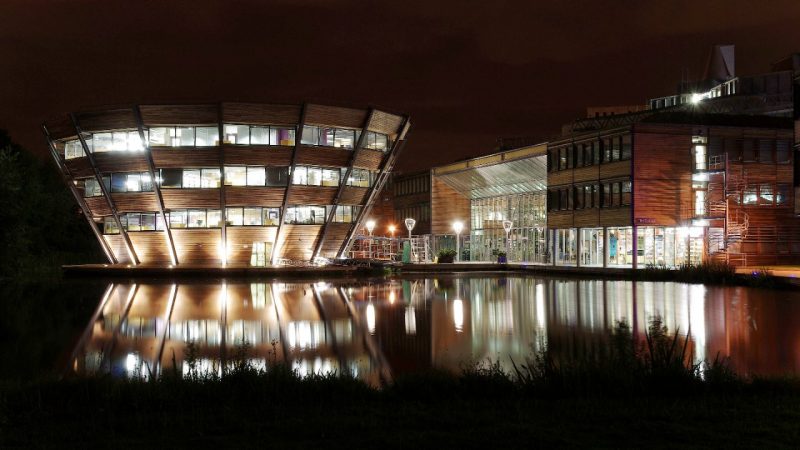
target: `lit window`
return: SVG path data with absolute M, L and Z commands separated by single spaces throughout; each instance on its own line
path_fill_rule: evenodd
M 65 142 L 65 159 L 71 159 L 85 156 L 82 145 L 79 140 L 74 140 Z
M 786 204 L 788 199 L 790 186 L 787 184 L 777 184 L 776 200 L 776 204 L 781 205 Z
M 247 167 L 247 186 L 265 186 L 265 167 Z
M 219 128 L 215 126 L 211 127 L 196 127 L 196 146 L 199 147 L 215 146 L 219 144 Z
M 307 184 L 310 185 L 317 186 L 321 185 L 322 181 L 322 174 L 321 176 L 322 170 L 319 168 L 313 167 L 309 167 L 307 177 Z
M 262 208 L 262 222 L 264 226 L 277 226 L 279 223 L 279 208 Z
M 251 143 L 250 136 L 250 126 L 246 125 L 236 125 L 226 124 L 224 126 L 225 134 L 225 138 L 224 142 L 226 143 L 242 145 L 248 145 Z
M 227 225 L 234 226 L 239 226 L 243 225 L 243 208 L 226 208 L 226 217 Z
M 93 152 L 107 152 L 112 150 L 113 142 L 112 133 L 96 133 L 91 138 L 92 142 Z
M 224 168 L 225 172 L 225 185 L 236 186 L 247 186 L 247 168 L 242 166 L 227 166 Z
M 149 128 L 149 145 L 152 147 L 170 146 L 170 129 L 163 127 L 157 127 L 155 128 Z
M 218 188 L 220 185 L 220 170 L 217 168 L 210 168 L 206 169 L 202 169 L 201 188 Z
M 706 195 L 706 191 L 695 191 L 695 216 L 701 216 L 705 215 L 706 211 L 705 201 Z
M 183 172 L 183 181 L 182 188 L 201 188 L 201 169 L 184 169 Z
M 169 216 L 170 228 L 186 228 L 187 218 L 187 210 L 171 210 Z
M 219 228 L 221 225 L 221 217 L 220 210 L 214 209 L 208 209 L 207 212 L 207 226 L 210 228 Z
M 772 186 L 769 184 L 761 184 L 759 188 L 759 204 L 769 204 L 769 205 L 773 204 L 774 197 L 773 192 Z
M 270 145 L 293 146 L 295 145 L 295 131 L 293 128 L 285 127 L 270 127 Z
M 174 129 L 174 134 L 172 140 L 172 146 L 195 146 L 195 131 L 194 127 L 178 127 Z
M 270 131 L 269 127 L 253 126 L 249 129 L 250 133 L 250 145 L 269 145 L 270 141 L 269 137 L 270 135 Z M 226 130 L 226 136 L 228 133 Z
M 303 126 L 302 131 L 301 144 L 306 145 L 320 145 L 319 132 L 319 127 L 305 125 L 307 126 Z
M 322 186 L 339 186 L 340 171 L 331 169 L 322 169 Z
M 188 210 L 188 228 L 207 228 L 206 215 L 206 210 Z
M 308 180 L 307 179 L 307 168 L 303 166 L 299 166 L 294 168 L 292 175 L 292 184 L 299 185 L 306 185 Z
M 757 203 L 757 195 L 755 187 L 748 187 L 744 189 L 743 198 L 743 205 L 753 205 Z

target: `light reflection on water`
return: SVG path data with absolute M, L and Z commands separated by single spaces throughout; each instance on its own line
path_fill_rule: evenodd
M 465 362 L 490 359 L 510 370 L 511 360 L 519 362 L 546 347 L 553 353 L 569 357 L 605 343 L 606 331 L 622 320 L 630 322 L 634 336 L 642 338 L 649 320 L 658 315 L 671 332 L 689 333 L 692 351 L 698 360 L 729 356 L 734 369 L 742 373 L 779 374 L 798 371 L 800 294 L 794 292 L 706 286 L 664 282 L 640 282 L 601 280 L 568 280 L 530 277 L 482 276 L 383 280 L 375 282 L 179 282 L 116 283 L 109 285 L 71 359 L 70 370 L 80 374 L 99 372 L 146 378 L 169 370 L 187 374 L 189 343 L 193 341 L 195 370 L 220 374 L 239 357 L 242 341 L 250 345 L 245 359 L 255 368 L 267 368 L 279 362 L 288 363 L 301 374 L 347 371 L 374 385 L 397 374 L 433 368 L 459 370 Z

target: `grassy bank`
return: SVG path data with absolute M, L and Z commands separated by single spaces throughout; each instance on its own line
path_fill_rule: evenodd
M 412 446 L 465 448 L 540 445 L 567 447 L 701 447 L 790 447 L 800 438 L 800 381 L 792 379 L 746 379 L 733 374 L 722 361 L 700 365 L 689 362 L 687 342 L 670 334 L 657 320 L 653 322 L 644 342 L 635 343 L 624 323 L 613 332 L 609 345 L 576 361 L 557 360 L 544 352 L 518 363 L 510 373 L 491 363 L 466 365 L 461 373 L 430 372 L 400 377 L 378 390 L 351 377 L 333 375 L 304 377 L 278 364 L 263 372 L 248 366 L 246 352 L 237 352 L 240 358 L 224 377 L 192 372 L 186 379 L 170 373 L 154 381 L 113 379 L 107 377 L 7 384 L 0 387 L 0 446 L 185 446 L 208 445 L 307 448 L 315 444 L 331 448 L 373 447 L 406 448 Z

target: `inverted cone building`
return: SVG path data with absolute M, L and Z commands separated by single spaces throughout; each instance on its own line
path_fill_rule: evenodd
M 219 103 L 215 104 L 145 105 L 72 113 L 43 124 L 50 151 L 97 238 L 110 263 L 169 265 L 262 265 L 343 257 L 392 168 L 410 126 L 409 117 L 373 109 L 358 109 L 311 104 L 283 105 L 240 103 Z

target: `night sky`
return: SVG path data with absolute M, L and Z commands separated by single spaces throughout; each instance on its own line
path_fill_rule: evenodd
M 544 140 L 557 134 L 561 124 L 585 115 L 586 106 L 645 103 L 646 98 L 671 94 L 684 69 L 693 77 L 701 76 L 709 49 L 715 43 L 735 43 L 737 74 L 768 72 L 769 63 L 800 49 L 800 0 L 658 1 L 398 1 L 393 2 L 298 0 L 287 1 L 241 0 L 214 1 L 2 0 L 0 7 L 0 128 L 8 129 L 13 138 L 41 156 L 47 152 L 38 125 L 50 116 L 98 105 L 192 101 L 314 102 L 361 107 L 372 105 L 411 115 L 414 126 L 399 166 L 404 169 L 422 168 L 491 152 L 498 137 L 531 136 Z

